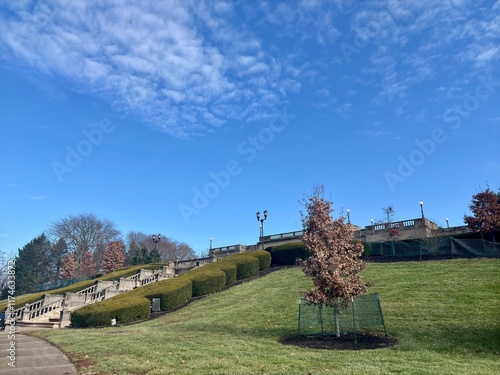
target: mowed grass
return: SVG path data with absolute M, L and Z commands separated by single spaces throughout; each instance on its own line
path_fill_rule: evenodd
M 36 331 L 35 335 L 46 339 L 66 352 L 80 367 L 80 374 L 344 374 L 500 374 L 500 326 L 499 322 L 500 259 L 458 259 L 441 261 L 368 264 L 363 273 L 365 279 L 375 283 L 370 292 L 379 292 L 388 333 L 399 340 L 399 345 L 386 349 L 351 351 L 335 351 L 303 348 L 283 345 L 277 341 L 280 336 L 296 333 L 299 291 L 305 290 L 312 285 L 299 268 L 280 270 L 194 302 L 182 309 L 147 322 L 129 326 L 79 330 L 72 329 Z

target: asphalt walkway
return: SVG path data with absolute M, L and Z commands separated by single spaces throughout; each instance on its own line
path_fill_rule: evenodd
M 15 333 L 15 337 L 9 338 L 9 331 L 0 331 L 0 375 L 76 375 L 77 371 L 75 367 L 69 360 L 66 355 L 54 346 L 41 339 L 25 335 L 17 331 Z

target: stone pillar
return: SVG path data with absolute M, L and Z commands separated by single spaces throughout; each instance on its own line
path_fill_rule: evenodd
M 175 267 L 176 266 L 172 267 L 169 265 L 167 266 L 163 266 L 162 271 L 162 278 L 171 278 L 175 276 Z
M 125 291 L 134 289 L 136 286 L 136 280 L 132 280 L 124 278 L 120 278 L 118 289 L 118 291 Z
M 60 317 L 59 328 L 64 328 L 70 326 L 71 322 L 70 320 L 71 312 L 66 306 L 64 309 L 60 311 Z

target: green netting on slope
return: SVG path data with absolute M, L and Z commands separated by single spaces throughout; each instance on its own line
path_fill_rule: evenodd
M 375 293 L 358 296 L 352 298 L 348 308 L 340 311 L 338 311 L 328 306 L 310 303 L 303 298 L 299 299 L 298 336 L 305 335 L 332 335 L 337 333 L 335 321 L 338 319 L 339 334 L 351 333 L 355 334 L 364 331 L 382 331 L 387 335 L 381 307 L 378 293 Z
M 367 256 L 375 256 L 405 258 L 432 257 L 432 256 L 441 257 L 500 257 L 500 243 L 491 242 L 480 239 L 460 239 L 452 237 L 432 237 L 428 238 L 407 240 L 400 240 L 377 242 L 371 242 L 367 244 Z

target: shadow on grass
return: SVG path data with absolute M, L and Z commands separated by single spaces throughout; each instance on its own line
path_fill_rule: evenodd
M 369 350 L 389 348 L 398 344 L 398 339 L 391 337 L 383 335 L 385 334 L 367 333 L 357 333 L 356 338 L 352 332 L 347 334 L 343 334 L 339 337 L 331 335 L 302 336 L 290 335 L 279 338 L 279 342 L 285 345 L 293 345 L 307 348 L 333 350 L 347 350 L 351 351 L 356 350 Z

